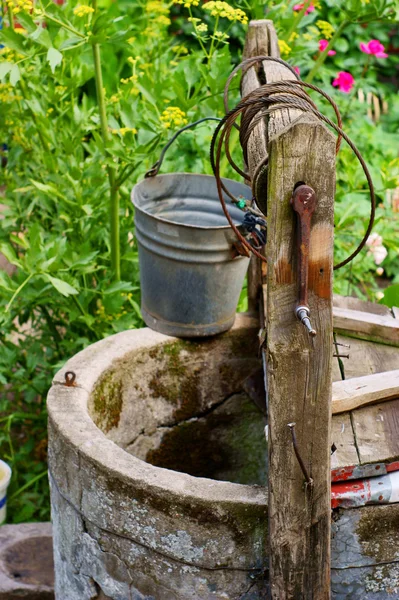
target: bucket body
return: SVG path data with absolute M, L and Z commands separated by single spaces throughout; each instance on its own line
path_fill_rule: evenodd
M 236 309 L 249 261 L 248 257 L 234 256 L 233 244 L 237 239 L 224 214 L 217 193 L 214 176 L 191 174 L 167 174 L 145 179 L 133 188 L 132 199 L 135 209 L 136 238 L 138 242 L 142 299 L 141 306 L 144 320 L 148 326 L 159 332 L 181 337 L 196 337 L 213 335 L 228 330 L 234 323 Z M 223 180 L 226 186 L 232 194 L 250 199 L 251 191 L 248 186 L 231 180 Z M 229 202 L 229 211 L 237 226 L 242 222 L 244 213 Z
M 8 464 L 1 460 L 0 461 L 0 525 L 5 522 L 6 518 L 6 502 L 7 498 L 6 493 L 10 482 L 11 476 L 11 469 Z

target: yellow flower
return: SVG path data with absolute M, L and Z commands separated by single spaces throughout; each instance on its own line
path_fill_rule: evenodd
M 327 40 L 332 38 L 334 32 L 334 28 L 329 22 L 321 20 L 319 20 L 315 22 L 318 28 L 319 28 L 325 39 L 327 39 Z
M 5 83 L 1 84 L 0 82 L 0 101 L 6 103 L 11 103 L 15 100 L 21 100 L 22 98 L 23 97 L 13 94 L 14 90 L 13 86 L 9 83 Z
M 240 9 L 235 9 L 226 2 L 218 0 L 214 1 L 212 0 L 206 3 L 203 7 L 204 10 L 209 11 L 212 16 L 217 17 L 224 17 L 233 22 L 237 21 L 243 23 L 248 23 L 248 18 L 245 13 L 245 12 Z
M 137 134 L 137 130 L 134 128 L 123 127 L 119 129 L 111 129 L 111 133 L 114 134 L 119 134 L 123 137 L 126 133 L 130 132 L 133 134 Z
M 176 0 L 177 3 L 183 5 L 185 6 L 183 7 L 189 8 L 193 6 L 195 7 L 199 5 L 199 0 Z
M 78 5 L 78 6 L 74 8 L 73 12 L 76 16 L 81 17 L 83 17 L 90 14 L 94 12 L 94 10 L 92 7 L 85 5 Z
M 218 41 L 226 41 L 229 37 L 228 35 L 220 31 L 215 31 L 214 35 L 212 36 Z
M 168 106 L 163 112 L 160 119 L 162 123 L 165 128 L 169 128 L 172 126 L 180 127 L 186 125 L 188 122 L 186 118 L 185 119 L 186 115 L 180 108 L 172 106 Z
M 50 107 L 47 111 L 47 116 L 50 116 L 51 114 L 52 112 L 53 114 L 54 108 Z
M 11 12 L 15 14 L 17 14 L 22 11 L 29 12 L 33 11 L 33 1 L 31 0 L 7 0 L 7 4 Z
M 288 41 L 290 42 L 294 42 L 295 40 L 295 39 L 299 37 L 298 33 L 294 32 L 292 32 L 290 36 Z
M 169 8 L 163 4 L 163 2 L 159 0 L 149 0 L 148 2 L 147 0 L 146 11 L 148 13 L 153 13 L 163 15 L 169 14 Z
M 120 98 L 119 94 L 115 94 L 111 96 L 109 100 L 111 103 L 115 103 L 119 102 Z
M 181 45 L 177 45 L 171 48 L 172 52 L 176 53 L 177 54 L 181 54 L 183 55 L 188 54 L 188 50 L 185 46 Z
M 197 31 L 202 33 L 207 31 L 208 29 L 207 25 L 204 23 L 200 23 L 196 28 Z
M 171 20 L 167 17 L 165 15 L 161 15 L 156 18 L 156 22 L 160 24 L 161 25 L 168 26 L 171 24 Z
M 281 55 L 284 56 L 290 54 L 291 50 L 291 47 L 283 40 L 278 40 L 278 43 Z

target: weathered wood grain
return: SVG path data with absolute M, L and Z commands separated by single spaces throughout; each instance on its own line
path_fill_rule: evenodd
M 332 262 L 333 206 L 335 182 L 335 139 L 317 119 L 289 108 L 272 113 L 268 120 L 268 131 L 255 131 L 253 145 L 249 147 L 248 165 L 251 174 L 264 156 L 264 139 L 268 142 L 269 160 L 267 198 L 268 230 L 267 256 L 268 262 L 267 285 L 267 378 L 269 409 L 269 515 L 271 592 L 273 600 L 310 599 L 327 600 L 330 596 L 330 447 L 332 339 Z M 298 288 L 296 271 L 295 220 L 290 201 L 295 184 L 300 180 L 315 188 L 318 206 L 313 219 L 310 249 L 309 294 L 313 323 L 318 333 L 313 346 L 304 328 L 294 316 Z M 250 23 L 248 40 L 268 38 L 268 55 L 278 56 L 277 38 L 269 21 Z M 314 482 L 313 487 L 304 487 L 304 477 L 294 454 L 288 426 L 289 422 L 295 422 L 300 452 Z M 262 70 L 267 83 L 292 78 L 292 73 L 283 66 L 264 60 Z M 258 205 L 265 211 L 266 189 L 266 174 L 262 173 L 257 182 Z M 256 80 L 247 78 L 245 86 L 256 85 Z
M 350 416 L 349 413 L 343 413 L 332 417 L 331 443 L 337 447 L 331 458 L 331 469 L 342 469 L 359 465 L 359 458 L 356 448 L 355 439 Z
M 332 414 L 337 414 L 353 410 L 369 404 L 391 400 L 399 397 L 399 369 L 391 371 L 387 371 L 380 373 L 334 382 L 332 388 Z
M 359 453 L 361 463 L 392 462 L 399 460 L 399 400 L 394 400 L 352 411 L 354 432 Z
M 364 311 L 342 308 L 335 306 L 333 310 L 334 326 L 334 330 L 348 336 L 368 340 L 399 347 L 399 320 L 391 316 L 385 316 Z
M 342 359 L 344 365 L 345 377 L 347 379 L 397 369 L 399 364 L 399 348 L 383 344 L 337 335 L 337 341 L 350 345 L 350 348 L 338 346 L 339 352 L 343 354 L 349 354 L 349 359 Z M 337 359 L 334 357 L 333 368 L 333 381 L 341 380 Z
M 283 600 L 296 597 L 326 599 L 330 597 L 329 582 L 330 508 L 330 419 L 332 348 L 332 263 L 333 205 L 335 181 L 335 142 L 333 136 L 314 117 L 302 116 L 270 141 L 268 204 L 268 313 L 267 317 L 269 416 L 270 439 L 269 444 L 269 514 L 271 549 L 271 577 L 273 598 Z M 297 294 L 295 224 L 289 202 L 294 186 L 299 181 L 304 181 L 316 191 L 318 204 L 312 225 L 309 278 L 309 301 L 313 325 L 318 333 L 312 345 L 307 333 L 294 316 Z M 298 442 L 303 459 L 314 481 L 313 490 L 303 491 L 303 476 L 292 450 L 287 426 L 289 422 L 297 422 Z
M 333 306 L 338 308 L 355 310 L 363 312 L 392 317 L 391 309 L 384 305 L 371 302 L 361 300 L 357 298 L 349 296 L 343 296 L 335 294 L 333 296 Z
M 251 21 L 244 48 L 243 59 L 264 55 L 268 55 L 268 39 L 267 30 L 263 25 L 264 21 Z M 267 153 L 266 132 L 267 129 L 266 120 L 261 120 L 254 130 L 249 139 L 248 146 L 248 164 L 246 166 L 249 173 L 253 173 L 257 165 Z M 262 273 L 262 264 L 259 258 L 252 256 L 250 262 L 248 273 L 248 310 L 257 310 L 261 296 L 261 286 L 264 280 Z M 262 84 L 258 76 L 260 66 L 256 65 L 248 70 L 243 76 L 241 82 L 241 94 L 243 98 Z M 262 187 L 266 190 L 267 179 L 264 179 L 263 184 L 260 178 L 259 183 L 259 193 L 261 193 Z M 262 178 L 265 177 L 266 171 L 263 172 Z M 266 204 L 266 197 L 263 203 Z

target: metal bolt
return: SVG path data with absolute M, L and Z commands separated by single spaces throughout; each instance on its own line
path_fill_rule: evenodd
M 309 316 L 310 312 L 308 307 L 306 306 L 299 306 L 295 308 L 295 313 L 297 317 L 303 324 L 306 328 L 308 332 L 311 337 L 315 337 L 316 335 L 316 330 L 314 330 L 311 324 Z

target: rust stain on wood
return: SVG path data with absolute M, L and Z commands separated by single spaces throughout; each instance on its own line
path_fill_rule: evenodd
M 274 272 L 275 270 L 275 280 L 277 284 L 290 284 L 294 281 L 293 273 L 291 265 L 285 258 L 281 258 L 276 262 Z
M 309 289 L 313 291 L 318 297 L 325 299 L 330 298 L 332 294 L 331 285 L 331 263 L 327 260 L 315 261 L 309 260 Z

